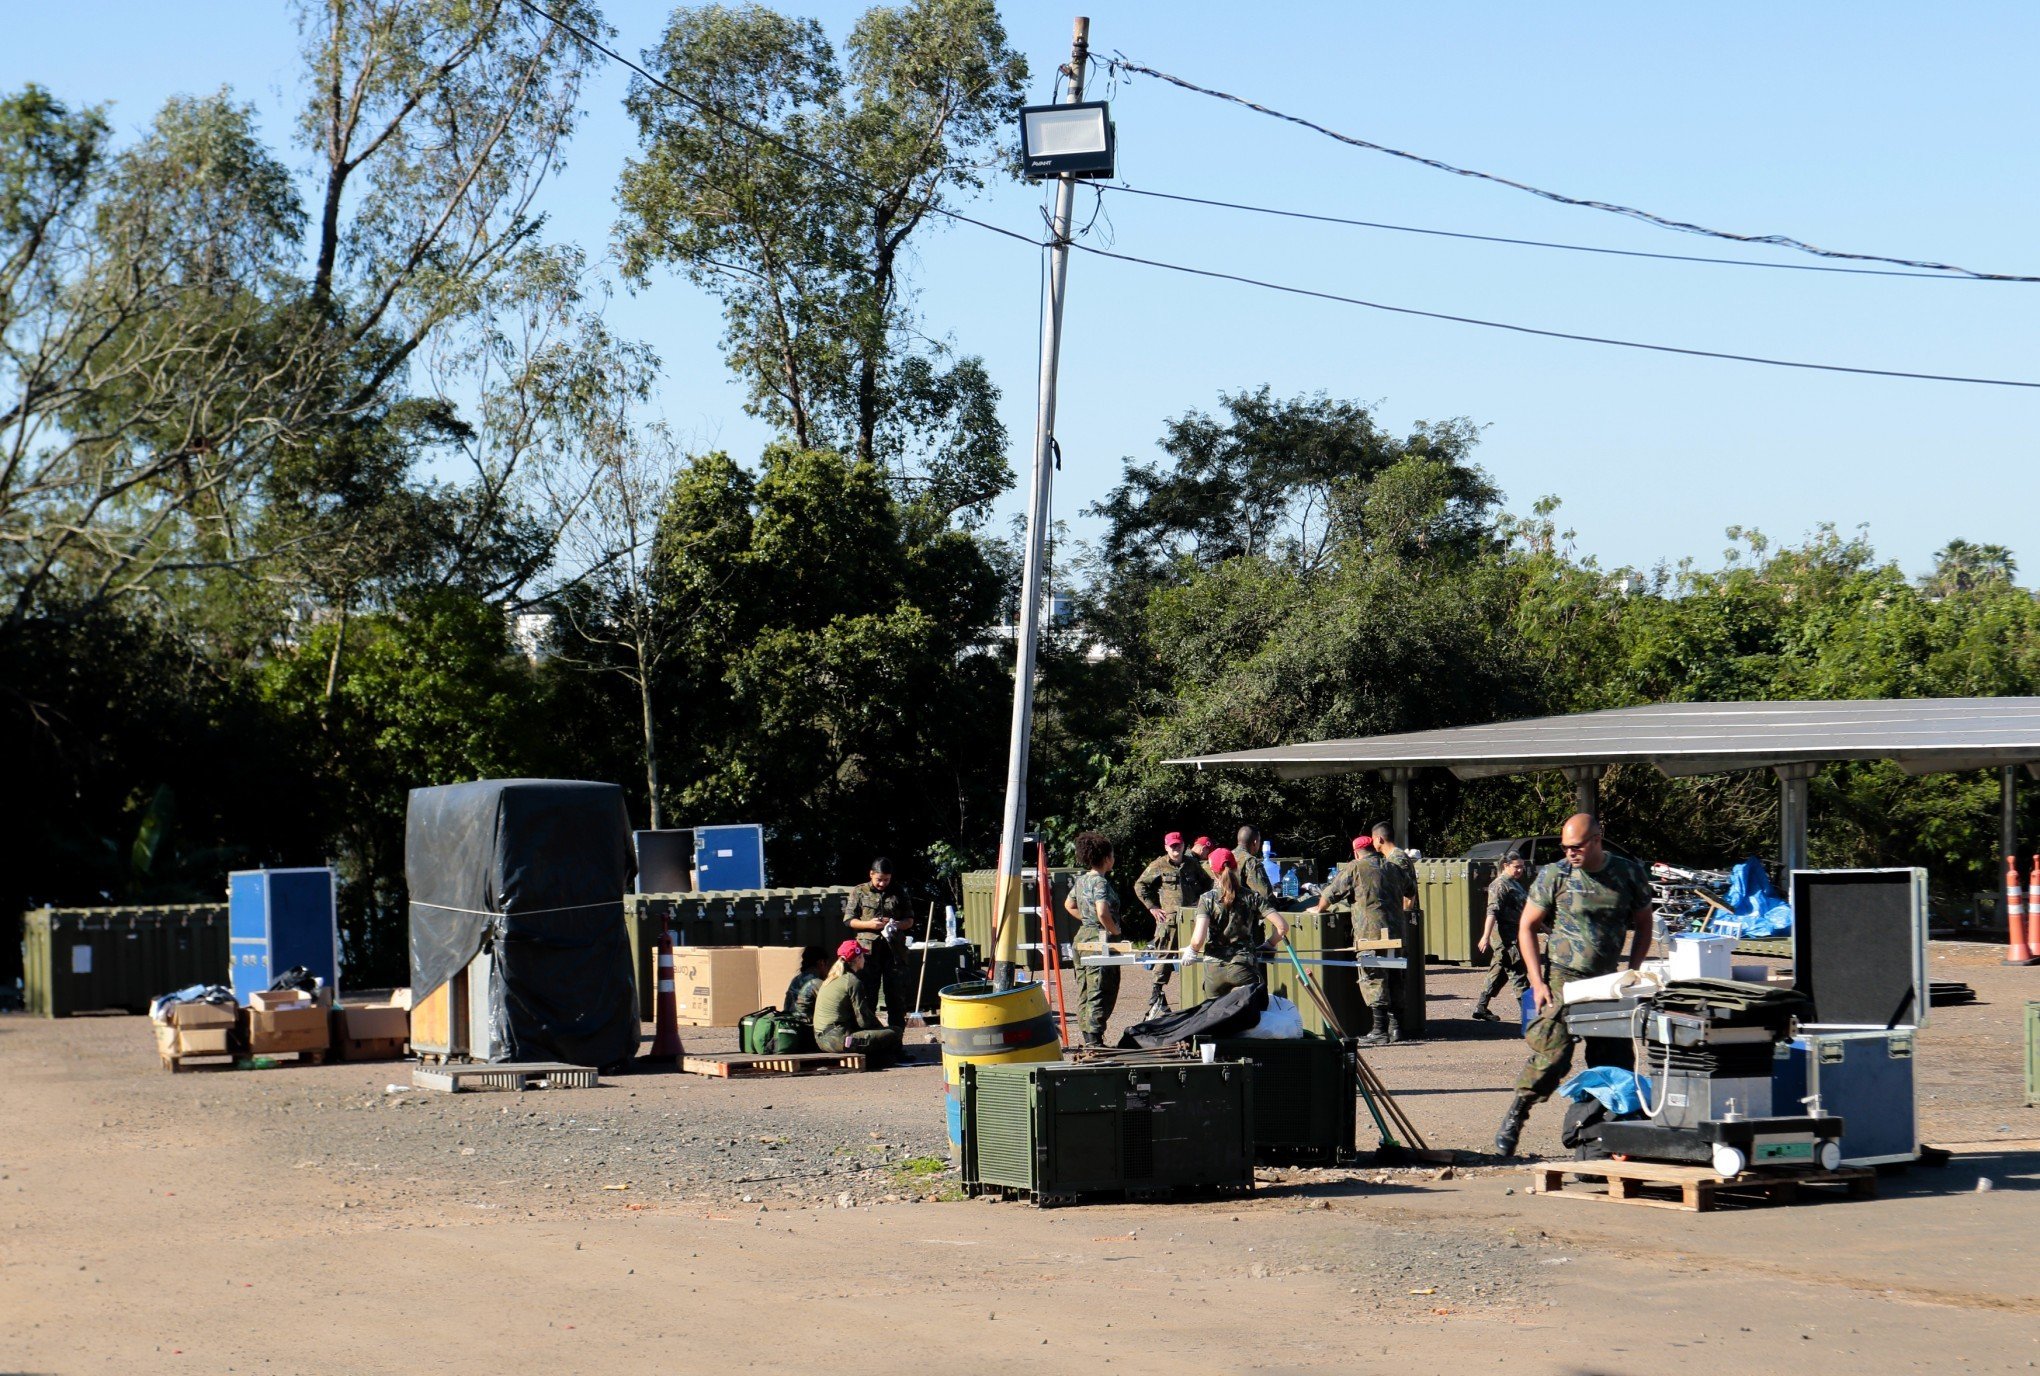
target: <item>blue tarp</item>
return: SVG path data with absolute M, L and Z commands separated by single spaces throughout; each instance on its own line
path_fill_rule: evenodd
M 1604 1066 L 1585 1069 L 1573 1075 L 1559 1086 L 1558 1093 L 1575 1102 L 1580 1102 L 1591 1096 L 1600 1101 L 1611 1117 L 1644 1112 L 1644 1097 L 1652 1093 L 1650 1080 L 1622 1067 Z
M 1722 899 L 1734 915 L 1715 912 L 1708 926 L 1708 931 L 1750 938 L 1772 938 L 1788 935 L 1792 929 L 1792 911 L 1790 905 L 1775 893 L 1761 861 L 1753 857 L 1734 866 L 1730 872 L 1730 883 Z

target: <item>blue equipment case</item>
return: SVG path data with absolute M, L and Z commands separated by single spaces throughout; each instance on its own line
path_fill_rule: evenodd
M 337 992 L 339 961 L 334 874 L 329 867 L 238 871 L 229 874 L 229 931 L 231 982 L 235 998 L 245 1006 L 253 994 L 270 989 L 275 978 L 294 967 L 304 966 Z
M 761 825 L 755 824 L 694 827 L 696 887 L 703 892 L 765 888 L 766 884 Z
M 1863 1166 L 1915 1161 L 1918 1151 L 1912 1029 L 1887 1030 L 1805 1031 L 1781 1049 L 1785 1054 L 1774 1064 L 1773 1099 L 1782 1111 L 1793 1111 L 1801 1100 L 1818 1094 L 1820 1110 L 1843 1119 L 1842 1165 Z

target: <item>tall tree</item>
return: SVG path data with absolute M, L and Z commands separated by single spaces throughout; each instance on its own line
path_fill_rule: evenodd
M 975 523 L 1011 481 L 993 386 L 980 361 L 925 342 L 905 270 L 910 243 L 944 205 L 982 189 L 988 169 L 1006 164 L 1009 120 L 1026 76 L 1026 62 L 1010 46 L 991 0 L 912 0 L 864 13 L 840 58 L 818 24 L 754 5 L 679 9 L 647 62 L 667 89 L 639 80 L 626 102 L 639 127 L 643 154 L 626 165 L 619 191 L 624 271 L 640 284 L 660 265 L 674 266 L 722 301 L 725 355 L 750 386 L 749 410 L 782 427 L 799 449 L 835 448 L 884 470 L 910 520 L 932 529 L 959 515 Z

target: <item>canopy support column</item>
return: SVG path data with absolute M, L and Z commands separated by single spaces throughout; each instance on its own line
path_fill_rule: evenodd
M 1561 772 L 1575 787 L 1574 811 L 1600 818 L 1600 782 L 1608 766 L 1601 764 L 1565 765 Z
M 1407 848 L 1410 842 L 1412 783 L 1418 772 L 1415 767 L 1398 766 L 1382 770 L 1382 777 L 1391 783 L 1393 792 L 1393 821 L 1394 841 L 1397 846 Z
M 1773 771 L 1779 781 L 1780 797 L 1780 864 L 1779 887 L 1781 892 L 1789 892 L 1789 875 L 1793 870 L 1806 868 L 1808 861 L 1808 783 L 1818 772 L 1820 765 L 1811 761 L 1774 766 Z

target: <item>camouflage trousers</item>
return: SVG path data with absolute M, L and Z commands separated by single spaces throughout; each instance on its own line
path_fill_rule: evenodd
M 1358 971 L 1360 990 L 1370 1008 L 1395 1007 L 1401 1003 L 1403 972 L 1396 970 L 1370 970 L 1363 965 Z M 1355 922 L 1354 935 L 1356 942 L 1401 937 L 1400 924 L 1373 917 L 1361 917 Z
M 1526 971 L 1515 943 L 1497 942 L 1491 949 L 1489 972 L 1476 1003 L 1476 1008 L 1483 1009 L 1499 994 L 1505 983 L 1511 985 L 1516 995 L 1518 1009 L 1522 995 L 1529 989 Z
M 833 1030 L 823 1033 L 818 1042 L 821 1050 L 832 1052 L 855 1052 L 865 1054 L 871 1067 L 890 1065 L 899 1059 L 902 1051 L 902 1040 L 900 1032 L 890 1029 L 869 1029 L 846 1034 Z
M 1118 996 L 1121 970 L 1116 966 L 1087 966 L 1081 963 L 1084 954 L 1096 954 L 1104 933 L 1096 924 L 1085 924 L 1078 929 L 1073 945 L 1079 1000 L 1078 1026 L 1080 1033 L 1102 1039 Z
M 1259 966 L 1249 960 L 1229 960 L 1214 967 L 1207 967 L 1209 971 L 1203 980 L 1203 989 L 1206 1003 L 1235 989 L 1263 986 L 1265 982 Z
M 1172 952 L 1178 949 L 1176 916 L 1170 915 L 1159 922 L 1154 938 L 1148 945 L 1151 952 Z M 1153 967 L 1150 997 L 1150 1002 L 1161 997 L 1176 967 L 1176 961 L 1162 961 Z
M 1567 1076 L 1574 1059 L 1574 1040 L 1563 1017 L 1563 990 L 1569 981 L 1593 977 L 1582 972 L 1546 967 L 1545 974 L 1552 1000 L 1548 1008 L 1533 1021 L 1524 1036 L 1531 1053 L 1515 1086 L 1516 1093 L 1532 1095 L 1539 1102 L 1547 1098 Z

